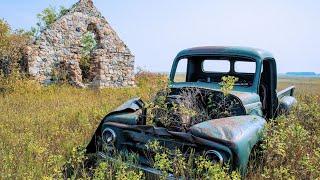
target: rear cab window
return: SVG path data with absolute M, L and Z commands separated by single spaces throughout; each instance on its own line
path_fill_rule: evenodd
M 215 72 L 219 72 L 228 73 L 230 70 L 230 61 L 228 60 L 204 60 L 202 64 L 202 70 L 205 72 L 210 73 Z
M 238 82 L 236 82 L 235 86 L 251 86 L 253 85 L 256 69 L 256 64 L 255 60 L 245 58 L 233 57 L 190 57 L 179 60 L 178 64 L 174 78 L 174 82 L 196 82 L 213 83 L 220 84 L 222 77 L 227 76 L 233 76 L 239 78 Z

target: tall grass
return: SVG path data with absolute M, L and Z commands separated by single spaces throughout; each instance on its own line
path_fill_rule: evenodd
M 76 153 L 76 147 L 85 145 L 89 141 L 99 122 L 110 111 L 128 99 L 139 96 L 147 102 L 157 90 L 166 86 L 166 80 L 165 76 L 146 73 L 142 73 L 137 76 L 137 87 L 131 88 L 114 89 L 110 88 L 104 89 L 79 89 L 65 85 L 55 85 L 44 87 L 33 81 L 15 76 L 9 78 L 0 78 L 0 179 L 29 179 L 50 178 L 59 173 L 63 164 L 73 156 L 75 161 L 82 161 L 82 156 Z M 281 117 L 270 123 L 266 131 L 266 137 L 262 152 L 263 156 L 256 157 L 256 165 L 252 164 L 247 179 L 311 179 L 320 178 L 319 166 L 320 158 L 320 100 L 318 91 L 320 83 L 316 83 L 313 87 L 314 92 L 300 93 L 299 98 L 299 104 L 291 115 L 287 117 Z M 94 177 L 107 178 L 111 176 L 102 173 L 111 167 L 117 167 L 120 172 L 131 172 L 130 177 L 141 178 L 140 173 L 136 174 L 126 167 L 118 164 L 102 163 L 94 173 Z M 121 178 L 123 174 L 119 173 L 117 177 Z M 116 175 L 116 172 L 111 172 L 111 175 Z
M 0 179 L 7 178 L 23 178 L 32 179 L 49 176 L 55 173 L 71 155 L 73 148 L 87 144 L 101 119 L 109 112 L 130 98 L 137 97 L 141 97 L 145 100 L 149 99 L 152 93 L 156 92 L 158 88 L 161 88 L 161 84 L 165 84 L 166 78 L 160 75 L 145 74 L 137 76 L 137 87 L 133 88 L 111 89 L 79 89 L 66 85 L 55 85 L 43 87 L 35 82 L 14 76 L 8 79 L 2 78 L 0 82 L 1 91 L 0 100 Z

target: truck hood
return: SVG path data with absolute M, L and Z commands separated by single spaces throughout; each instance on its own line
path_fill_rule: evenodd
M 257 93 L 251 92 L 251 89 L 248 89 L 248 91 L 243 91 L 244 89 L 243 87 L 240 92 L 239 87 L 238 90 L 232 91 L 231 94 L 232 95 L 238 99 L 245 109 L 247 115 L 256 115 L 261 116 L 263 115 L 262 110 L 262 105 L 260 101 L 260 97 Z M 170 85 L 170 88 L 174 89 L 189 88 L 198 88 L 210 90 L 218 92 L 221 92 L 220 87 L 221 86 L 215 85 L 211 85 L 207 83 L 175 83 Z

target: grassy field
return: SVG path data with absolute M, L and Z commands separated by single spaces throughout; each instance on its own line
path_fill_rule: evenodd
M 280 77 L 278 81 L 278 89 L 281 90 L 289 86 L 293 86 L 292 85 L 296 87 L 296 92 L 299 94 L 306 94 L 319 95 L 320 93 L 320 78 L 305 78 L 301 77 L 291 78 L 284 78 Z
M 12 79 L 8 80 L 0 79 L 0 179 L 38 179 L 51 178 L 59 172 L 62 165 L 73 155 L 77 146 L 85 146 L 103 116 L 128 99 L 139 96 L 148 101 L 156 91 L 166 85 L 166 77 L 151 74 L 145 74 L 137 77 L 137 87 L 133 88 L 113 89 L 79 89 L 64 85 L 43 87 L 32 81 L 28 80 Z M 320 79 L 306 79 L 302 78 L 292 79 L 279 79 L 279 90 L 290 85 L 296 85 L 299 104 L 291 116 L 279 118 L 277 126 L 272 126 L 266 131 L 267 139 L 264 145 L 264 157 L 258 160 L 261 165 L 252 165 L 247 179 L 303 178 L 308 179 L 320 178 L 319 166 L 320 158 L 320 96 Z

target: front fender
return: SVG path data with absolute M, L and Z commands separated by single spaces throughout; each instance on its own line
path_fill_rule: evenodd
M 232 162 L 238 166 L 241 172 L 245 172 L 248 164 L 250 153 L 253 147 L 261 140 L 264 127 L 266 123 L 265 119 L 259 116 L 251 115 L 246 115 L 244 116 L 239 116 L 217 119 L 207 121 L 196 125 L 191 128 L 191 133 L 196 136 L 207 139 L 220 142 L 220 143 L 231 144 L 231 147 L 229 147 L 235 155 L 234 162 Z
M 135 98 L 130 100 L 129 100 L 107 115 L 106 115 L 100 123 L 86 149 L 86 152 L 90 154 L 90 153 L 94 153 L 97 152 L 98 148 L 98 142 L 101 134 L 102 128 L 104 123 L 109 122 L 116 122 L 129 125 L 136 125 L 141 124 L 139 125 L 145 124 L 145 114 L 144 105 L 143 101 L 139 98 Z

